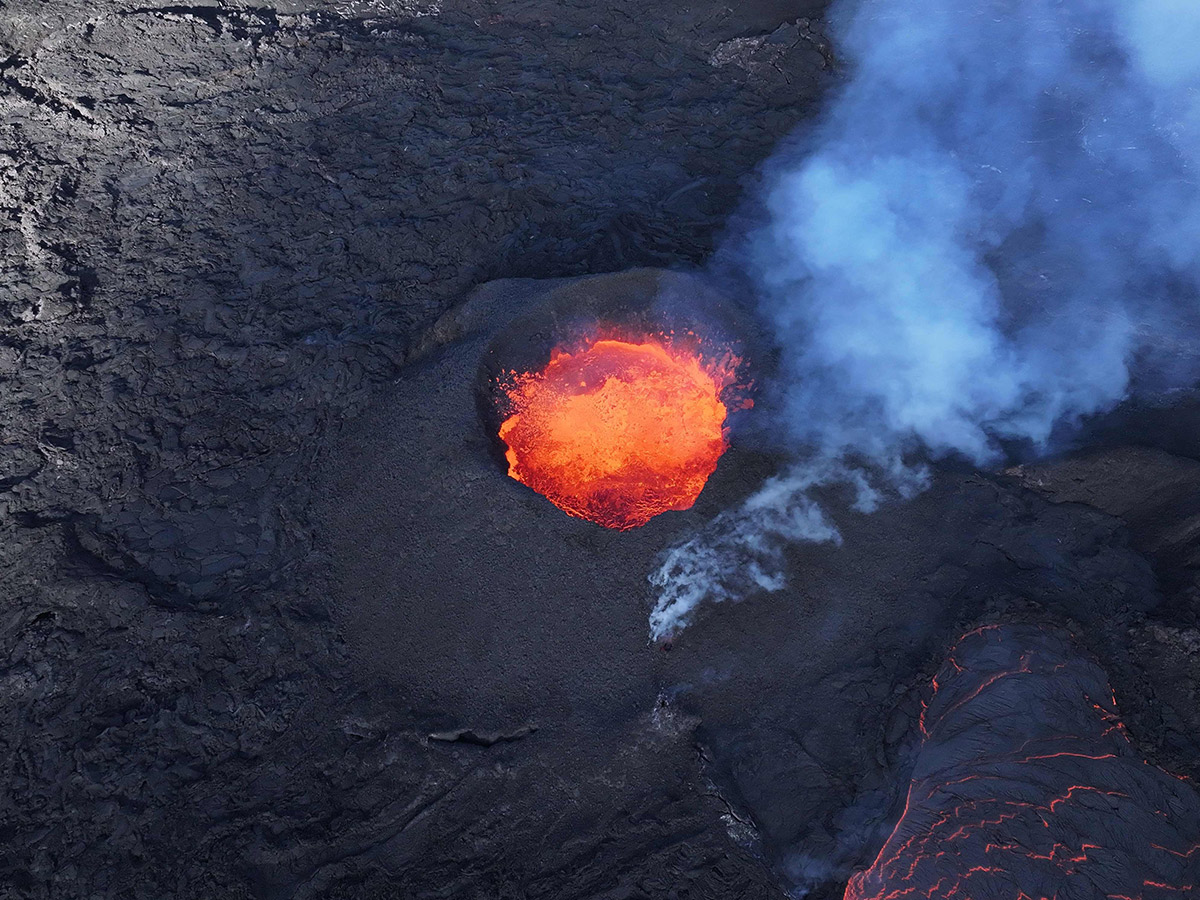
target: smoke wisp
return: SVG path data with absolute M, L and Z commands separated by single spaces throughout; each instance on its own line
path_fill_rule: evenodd
M 684 627 L 698 604 L 784 586 L 783 551 L 791 541 L 838 541 L 836 525 L 809 493 L 818 485 L 849 484 L 862 511 L 890 492 L 908 496 L 921 487 L 923 472 L 905 460 L 958 455 L 981 465 L 997 459 L 1004 441 L 1046 450 L 1064 428 L 1116 404 L 1136 389 L 1160 391 L 1192 383 L 1197 373 L 1194 336 L 1200 268 L 1200 52 L 1200 4 L 1185 0 L 844 0 L 833 9 L 834 39 L 851 74 L 803 149 L 773 159 L 765 171 L 764 226 L 738 239 L 740 261 L 783 356 L 773 390 L 774 430 L 796 453 L 796 464 L 698 536 L 669 552 L 650 579 L 659 593 L 650 628 L 655 639 Z

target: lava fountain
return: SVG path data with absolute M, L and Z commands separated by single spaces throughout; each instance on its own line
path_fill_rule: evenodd
M 728 348 L 708 353 L 693 331 L 677 339 L 673 333 L 622 334 L 610 330 L 552 350 L 549 362 L 539 371 L 507 373 L 500 386 L 507 413 L 498 432 L 507 449 L 508 475 L 542 494 L 567 513 L 619 531 L 639 527 L 663 512 L 692 507 L 728 445 L 728 411 L 752 405 L 750 400 L 737 398 L 737 375 L 741 360 Z

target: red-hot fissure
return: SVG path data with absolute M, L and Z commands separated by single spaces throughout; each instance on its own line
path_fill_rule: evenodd
M 1110 900 L 1179 900 L 1200 895 L 1200 797 L 1192 787 L 1136 757 L 1119 717 L 1112 690 L 1096 667 L 1064 653 L 1035 633 L 991 625 L 965 635 L 934 680 L 919 723 L 921 745 L 902 816 L 872 865 L 849 880 L 844 900 L 1064 900 L 1072 896 Z

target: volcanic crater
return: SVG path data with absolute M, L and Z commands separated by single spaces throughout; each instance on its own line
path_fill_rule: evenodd
M 580 282 L 553 292 L 538 310 L 519 317 L 490 342 L 481 362 L 478 387 L 479 405 L 485 427 L 498 438 L 508 475 L 543 494 L 569 514 L 621 530 L 638 527 L 662 512 L 691 508 L 726 449 L 739 412 L 753 407 L 748 315 L 699 277 L 669 272 L 634 272 L 622 277 Z
M 982 468 L 951 457 L 932 464 L 928 490 L 867 515 L 836 488 L 822 494 L 842 541 L 785 548 L 786 589 L 702 609 L 671 644 L 648 641 L 649 574 L 667 551 L 743 501 L 792 458 L 787 442 L 755 431 L 759 410 L 728 408 L 729 445 L 693 503 L 622 532 L 571 516 L 507 474 L 505 373 L 542 371 L 555 350 L 615 324 L 635 335 L 695 334 L 737 357 L 756 386 L 776 374 L 773 347 L 740 284 L 707 263 L 755 186 L 749 174 L 841 84 L 820 1 L 663 5 L 627 2 L 219 2 L 169 6 L 13 3 L 1 13 L 5 296 L 0 301 L 0 582 L 5 586 L 0 898 L 785 898 L 961 897 L 1172 900 L 1200 891 L 1200 805 L 1200 395 L 1180 389 L 1099 417 L 1056 455 Z

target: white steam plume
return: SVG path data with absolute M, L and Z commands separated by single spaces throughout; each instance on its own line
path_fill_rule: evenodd
M 845 0 L 834 7 L 835 40 L 852 73 L 802 153 L 775 158 L 767 167 L 766 226 L 744 238 L 743 262 L 783 356 L 776 383 L 779 436 L 803 450 L 793 468 L 692 540 L 671 550 L 650 580 L 660 592 L 650 629 L 656 639 L 682 628 L 698 604 L 783 586 L 782 550 L 790 541 L 837 539 L 837 529 L 808 493 L 814 486 L 850 481 L 866 509 L 873 488 L 913 492 L 922 476 L 901 461 L 910 450 L 934 457 L 955 453 L 981 464 L 997 457 L 1000 439 L 1047 447 L 1058 427 L 1111 407 L 1126 396 L 1134 380 L 1161 389 L 1191 382 L 1197 356 L 1185 336 L 1196 320 L 1200 258 L 1200 1 L 1174 0 Z M 866 460 L 873 476 L 855 471 L 848 460 Z

